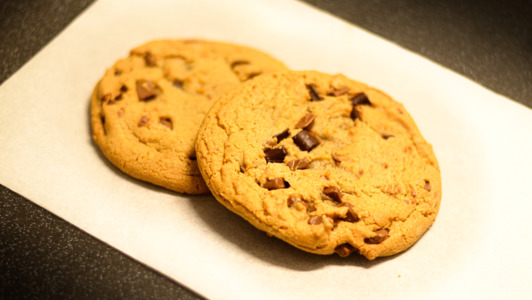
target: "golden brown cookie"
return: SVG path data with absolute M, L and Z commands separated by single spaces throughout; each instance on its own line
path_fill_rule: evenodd
M 219 202 L 248 221 L 256 227 L 305 251 L 320 254 L 331 254 L 335 252 L 342 256 L 357 252 L 371 260 L 377 257 L 393 255 L 408 248 L 421 237 L 434 221 L 438 212 L 441 196 L 441 184 L 439 167 L 431 146 L 424 139 L 410 116 L 402 105 L 380 91 L 340 75 L 329 75 L 312 71 L 290 71 L 264 75 L 249 81 L 224 94 L 208 113 L 199 131 L 196 147 L 199 168 L 213 194 Z
M 265 53 L 246 47 L 216 42 L 193 40 L 160 40 L 147 43 L 132 50 L 128 58 L 121 59 L 108 69 L 95 88 L 91 101 L 91 121 L 94 140 L 111 163 L 131 176 L 181 193 L 192 194 L 209 193 L 197 167 L 194 145 L 198 129 L 206 113 L 217 96 L 240 83 L 260 74 L 287 69 L 283 64 Z

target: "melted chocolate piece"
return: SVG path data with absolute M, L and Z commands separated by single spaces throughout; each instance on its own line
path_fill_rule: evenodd
M 230 67 L 233 69 L 237 66 L 242 65 L 248 64 L 250 63 L 249 61 L 239 60 L 240 61 L 235 61 L 231 63 Z
M 286 188 L 290 186 L 289 185 L 283 178 L 279 177 L 269 180 L 268 180 L 263 184 L 263 188 L 265 188 L 269 190 L 280 189 Z
M 286 163 L 289 168 L 293 171 L 301 169 L 307 169 L 310 163 L 308 159 L 308 158 L 305 157 L 305 158 L 297 160 L 292 160 Z
M 296 135 L 292 138 L 295 144 L 303 151 L 310 151 L 321 143 L 307 131 L 303 130 Z
M 382 229 L 375 231 L 376 234 L 377 235 L 371 238 L 366 238 L 364 241 L 365 243 L 370 244 L 379 244 L 383 242 L 387 237 L 388 239 L 388 229 Z
M 336 187 L 331 187 L 333 186 L 324 188 L 323 193 L 337 202 L 341 202 L 342 195 L 341 190 Z
M 318 225 L 323 223 L 322 217 L 320 216 L 312 216 L 310 219 L 309 217 L 308 224 L 313 225 Z
M 182 89 L 183 87 L 184 82 L 180 80 L 176 80 L 178 79 L 175 80 L 172 82 L 173 86 L 177 88 Z
M 299 121 L 296 125 L 295 127 L 298 128 L 303 129 L 309 126 L 314 120 L 315 116 L 311 113 L 309 112 L 302 118 Z
M 424 189 L 428 191 L 431 191 L 431 185 L 429 181 L 425 180 L 425 182 Z
M 136 88 L 139 100 L 143 100 L 146 101 L 155 98 L 156 94 L 156 87 L 154 83 L 150 81 L 146 80 L 137 80 L 136 83 Z
M 359 221 L 360 219 L 354 210 L 352 205 L 350 203 L 346 202 L 339 204 L 338 207 L 344 207 L 344 206 L 348 207 L 348 210 L 346 216 L 341 220 L 354 223 Z
M 268 148 L 264 149 L 265 157 L 265 158 L 267 162 L 276 163 L 283 163 L 285 158 L 287 154 L 287 152 L 284 146 L 280 146 L 282 147 L 274 148 Z
M 149 122 L 149 118 L 145 115 L 143 115 L 139 121 L 137 125 L 139 126 L 137 127 L 141 127 L 144 126 Z
M 273 136 L 273 137 L 277 138 L 278 143 L 279 142 L 284 139 L 288 137 L 289 135 L 289 129 L 285 129 L 284 131 Z
M 333 90 L 333 92 L 329 93 L 330 96 L 334 96 L 336 97 L 341 96 L 348 93 L 349 89 L 346 87 L 344 88 L 343 88 L 339 90 Z
M 365 93 L 359 93 L 351 98 L 350 100 L 352 104 L 352 110 L 350 116 L 353 120 L 358 119 L 356 118 L 360 119 L 360 114 L 357 109 L 358 104 L 359 105 L 371 105 L 367 96 Z
M 166 127 L 170 129 L 173 129 L 173 124 L 171 118 L 167 117 L 160 117 L 159 122 L 161 124 Z
M 339 245 L 335 248 L 335 252 L 341 257 L 347 257 L 351 254 L 358 251 L 357 250 L 357 249 L 351 245 L 347 243 Z
M 364 93 L 359 93 L 351 98 L 350 101 L 352 102 L 353 106 L 362 105 L 371 105 L 371 104 L 366 94 Z
M 312 85 L 311 86 L 310 84 L 306 85 L 307 90 L 308 89 L 310 97 L 310 101 L 321 101 L 323 100 L 319 95 L 315 89 L 316 88 Z
M 152 67 L 156 65 L 156 61 L 155 58 L 151 52 L 147 52 L 144 57 L 144 58 L 146 65 Z

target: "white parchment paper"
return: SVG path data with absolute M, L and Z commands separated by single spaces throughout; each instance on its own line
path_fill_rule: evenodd
M 0 182 L 4 185 L 108 244 L 207 297 L 221 299 L 415 299 L 528 298 L 532 292 L 531 225 L 529 218 L 532 207 L 532 111 L 436 64 L 349 24 L 301 3 L 287 0 L 185 1 L 100 0 L 95 3 L 11 78 L 0 87 L 0 121 Z M 271 54 L 295 69 L 313 69 L 331 73 L 341 73 L 381 89 L 405 105 L 428 141 L 432 143 L 442 169 L 443 195 L 440 213 L 435 224 L 414 247 L 402 254 L 370 262 L 360 257 L 317 256 L 300 251 L 255 229 L 217 203 L 211 196 L 187 197 L 129 178 L 108 163 L 91 140 L 89 117 L 89 99 L 94 86 L 105 70 L 135 46 L 156 38 L 194 38 L 218 40 L 251 46 Z

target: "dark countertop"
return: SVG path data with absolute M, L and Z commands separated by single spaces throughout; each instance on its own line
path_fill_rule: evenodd
M 490 89 L 532 108 L 532 0 L 491 1 L 460 0 L 438 1 L 410 0 L 378 1 L 348 0 L 327 1 L 322 0 L 306 0 L 311 4 L 422 55 L 477 82 Z M 0 184 L 0 299 L 51 298 L 84 299 L 159 299 L 163 298 L 198 299 L 196 294 L 92 237 Z M 70 1 L 66 0 L 20 1 L 0 1 L 0 83 L 8 78 L 58 34 L 81 12 L 91 4 L 92 0 Z

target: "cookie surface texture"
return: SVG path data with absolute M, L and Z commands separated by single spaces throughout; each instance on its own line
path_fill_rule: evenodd
M 249 81 L 222 96 L 207 115 L 199 131 L 196 147 L 199 167 L 211 191 L 218 201 L 256 227 L 305 251 L 318 254 L 338 254 L 344 257 L 354 253 L 359 253 L 371 260 L 381 256 L 389 256 L 405 250 L 417 241 L 435 220 L 441 200 L 441 183 L 439 167 L 431 146 L 423 138 L 414 122 L 403 106 L 380 91 L 349 79 L 342 75 L 330 75 L 312 71 L 290 71 L 264 75 Z
M 218 95 L 238 84 L 262 73 L 287 69 L 283 64 L 267 54 L 246 47 L 216 42 L 193 40 L 158 40 L 147 43 L 132 50 L 129 56 L 116 62 L 104 75 L 95 88 L 91 100 L 91 122 L 94 140 L 111 163 L 130 176 L 185 194 L 201 194 L 209 192 L 198 170 L 194 148 L 197 131 L 206 113 Z

